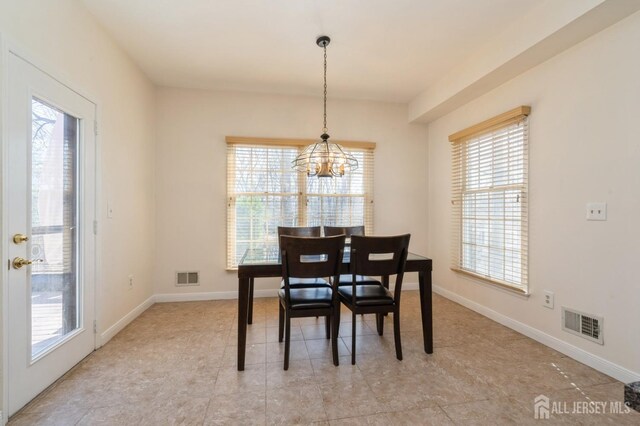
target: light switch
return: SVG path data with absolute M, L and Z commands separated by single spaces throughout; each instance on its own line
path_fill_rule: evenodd
M 595 202 L 587 203 L 587 214 L 586 219 L 592 221 L 607 221 L 607 213 L 606 211 L 607 207 L 607 203 Z
M 109 200 L 107 203 L 107 218 L 111 219 L 112 217 L 113 219 L 113 209 L 112 204 Z

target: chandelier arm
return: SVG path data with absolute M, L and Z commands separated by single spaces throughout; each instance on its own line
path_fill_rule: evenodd
M 354 155 L 344 151 L 341 145 L 337 144 L 334 144 L 335 146 L 340 152 L 348 162 L 351 166 L 352 161 L 356 167 L 353 169 L 357 168 L 358 164 L 358 162 Z
M 318 144 L 314 144 L 312 149 L 311 150 L 308 155 L 308 157 L 310 160 L 313 156 L 318 147 Z

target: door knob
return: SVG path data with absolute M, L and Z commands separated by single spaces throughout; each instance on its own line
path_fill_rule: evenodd
M 18 233 L 13 236 L 13 242 L 16 244 L 20 244 L 29 240 L 29 237 L 26 235 Z
M 16 269 L 20 269 L 24 266 L 33 264 L 35 262 L 43 262 L 43 260 L 41 259 L 28 260 L 20 257 L 16 257 L 15 259 L 14 257 L 12 264 L 15 270 Z

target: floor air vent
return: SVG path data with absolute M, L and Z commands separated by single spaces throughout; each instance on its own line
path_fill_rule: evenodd
M 176 279 L 175 286 L 199 286 L 199 272 L 176 272 Z
M 603 328 L 603 318 L 588 314 L 564 307 L 562 307 L 562 329 L 573 334 L 577 335 L 600 344 L 604 344 L 602 332 Z

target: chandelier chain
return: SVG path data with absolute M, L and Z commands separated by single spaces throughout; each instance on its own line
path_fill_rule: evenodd
M 326 42 L 323 46 L 324 54 L 324 123 L 323 130 L 326 134 L 327 130 L 327 55 Z

